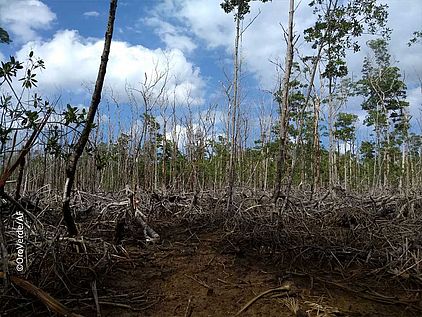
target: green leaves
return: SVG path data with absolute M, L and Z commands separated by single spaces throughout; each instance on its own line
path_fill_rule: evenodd
M 19 79 L 19 81 L 22 81 L 22 87 L 29 89 L 33 87 L 37 87 L 37 82 L 36 75 L 33 71 L 39 68 L 45 69 L 44 61 L 40 59 L 36 60 L 33 60 L 33 51 L 30 51 L 28 61 L 29 65 L 26 70 L 25 76 Z M 18 71 L 24 68 L 22 63 L 18 61 L 12 56 L 10 56 L 10 61 L 6 62 L 1 61 L 0 74 L 0 86 L 6 81 L 8 81 L 10 85 L 12 78 L 17 76 Z
M 362 155 L 364 159 L 369 160 L 373 159 L 375 156 L 375 147 L 373 142 L 365 141 L 363 141 L 360 147 L 360 152 Z
M 38 119 L 39 119 L 39 115 L 37 111 L 26 110 L 25 112 L 24 110 L 24 116 L 21 122 L 21 125 L 24 126 L 31 127 L 35 127 L 36 124 Z
M 1 86 L 2 94 L 0 97 L 0 113 L 2 114 L 0 118 L 0 155 L 5 161 L 14 162 L 16 155 L 20 161 L 34 143 L 39 141 L 47 121 L 50 117 L 52 110 L 47 100 L 44 102 L 36 93 L 32 94 L 30 89 L 37 85 L 35 69 L 45 66 L 43 61 L 34 59 L 34 53 L 31 51 L 26 62 L 25 69 L 23 63 L 11 56 L 8 61 L 2 61 L 0 67 L 0 86 L 5 85 L 4 90 Z M 17 91 L 15 81 L 18 79 L 23 82 L 21 91 Z M 11 167 L 12 170 L 17 167 L 16 162 Z
M 365 58 L 362 71 L 363 77 L 357 84 L 357 92 L 366 98 L 362 104 L 362 109 L 367 111 L 367 115 L 364 122 L 367 126 L 374 126 L 376 131 L 383 131 L 384 134 L 391 133 L 389 140 L 396 137 L 403 138 L 407 136 L 409 128 L 409 120 L 405 114 L 409 105 L 406 99 L 406 86 L 401 77 L 399 68 L 391 65 L 391 56 L 388 51 L 388 42 L 384 39 L 377 39 L 368 42 L 368 46 L 373 50 L 374 60 L 369 57 Z
M 241 21 L 244 17 L 244 16 L 250 12 L 250 2 L 256 0 L 224 0 L 220 5 L 223 10 L 227 13 L 231 13 L 233 11 L 237 8 L 237 12 L 235 14 L 235 19 L 239 18 Z M 258 0 L 264 3 L 272 0 Z
M 334 124 L 335 129 L 334 134 L 336 138 L 345 142 L 353 140 L 355 137 L 355 133 L 356 129 L 355 125 L 358 120 L 358 116 L 354 114 L 341 112 L 337 115 L 337 119 L 335 123 Z
M 348 72 L 347 66 L 345 60 L 346 50 L 350 49 L 356 52 L 361 50 L 356 38 L 361 36 L 365 30 L 370 34 L 374 34 L 379 31 L 385 36 L 388 37 L 390 31 L 385 27 L 388 15 L 387 9 L 387 5 L 378 5 L 375 0 L 365 0 L 345 1 L 339 4 L 339 1 L 331 0 L 310 1 L 309 5 L 314 8 L 314 12 L 317 16 L 317 20 L 314 25 L 304 31 L 304 39 L 312 44 L 312 49 L 322 49 L 328 60 L 323 76 L 327 78 L 342 77 L 346 76 Z
M 421 43 L 422 37 L 422 31 L 417 31 L 413 32 L 413 37 L 411 38 L 407 44 L 409 47 L 413 45 L 413 44 L 420 43 Z
M 37 84 L 35 83 L 39 82 L 35 79 L 36 75 L 37 74 L 31 73 L 33 72 L 29 69 L 28 68 L 26 76 L 20 79 L 19 80 L 19 81 L 23 81 L 22 86 L 29 89 L 33 87 L 37 87 Z
M 22 86 L 25 88 L 30 89 L 33 87 L 37 87 L 37 84 L 36 75 L 33 71 L 39 68 L 45 69 L 44 62 L 44 61 L 40 59 L 36 60 L 33 60 L 33 56 L 34 54 L 32 50 L 29 54 L 29 56 L 28 60 L 31 66 L 27 69 L 26 74 L 26 76 L 19 79 L 19 81 L 23 81 Z
M 0 86 L 4 81 L 4 80 L 8 80 L 11 81 L 13 76 L 14 78 L 17 74 L 18 70 L 24 69 L 23 68 L 23 66 L 21 62 L 15 60 L 15 59 L 12 55 L 9 62 L 1 62 L 0 73 L 0 78 L 4 79 L 0 82 Z
M 64 124 L 65 126 L 69 126 L 71 124 L 76 124 L 77 126 L 86 122 L 86 117 L 87 113 L 85 108 L 82 108 L 81 110 L 77 107 L 73 107 L 69 104 L 67 104 L 67 109 L 62 113 L 64 117 Z
M 0 27 L 0 43 L 10 44 L 12 42 L 10 38 L 8 33 L 4 29 Z
M 62 152 L 62 147 L 59 141 L 62 136 L 62 134 L 57 125 L 54 125 L 52 129 L 51 127 L 47 132 L 47 140 L 45 150 L 48 153 L 55 156 L 57 159 Z

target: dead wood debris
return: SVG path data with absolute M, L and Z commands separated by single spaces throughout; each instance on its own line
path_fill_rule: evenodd
M 121 263 L 133 263 L 124 246 L 130 242 L 142 245 L 160 242 L 160 236 L 155 229 L 181 224 L 196 230 L 210 230 L 220 229 L 223 233 L 221 239 L 225 252 L 245 253 L 257 253 L 263 258 L 288 262 L 294 268 L 301 263 L 313 263 L 321 265 L 341 274 L 357 267 L 366 267 L 361 271 L 365 278 L 376 276 L 378 281 L 384 278 L 398 280 L 397 287 L 420 289 L 422 285 L 422 193 L 414 193 L 409 197 L 385 195 L 365 196 L 348 193 L 334 197 L 327 192 L 322 192 L 311 200 L 307 192 L 295 192 L 290 195 L 289 202 L 279 201 L 279 205 L 287 207 L 282 210 L 272 202 L 269 193 L 239 188 L 233 202 L 235 212 L 226 213 L 226 199 L 224 191 L 206 191 L 199 193 L 159 193 L 132 192 L 127 189 L 119 193 L 88 193 L 79 191 L 75 193 L 72 205 L 79 228 L 80 236 L 68 239 L 61 219 L 60 206 L 60 195 L 47 190 L 40 191 L 27 199 L 37 203 L 34 209 L 25 211 L 25 273 L 20 277 L 57 299 L 72 311 L 96 313 L 100 315 L 101 307 L 108 305 L 135 310 L 146 309 L 157 300 L 146 289 L 128 294 L 115 294 L 112 290 L 101 288 L 102 282 Z M 11 278 L 18 275 L 15 269 L 17 256 L 16 243 L 16 220 L 13 216 L 18 208 L 26 208 L 21 204 L 17 206 L 3 199 L 0 203 L 0 215 L 3 252 L 9 259 L 1 261 L 4 265 L 10 264 L 4 280 L 14 282 Z M 29 299 L 5 282 L 0 297 L 0 314 L 30 316 L 35 308 L 40 309 L 39 300 Z M 351 278 L 344 273 L 343 282 Z M 191 306 L 188 302 L 187 313 L 191 312 Z
M 137 209 L 132 210 L 127 195 L 123 192 L 116 195 L 76 192 L 72 205 L 80 231 L 80 235 L 72 238 L 66 236 L 66 232 L 61 219 L 60 196 L 48 192 L 35 198 L 39 203 L 37 209 L 29 210 L 13 201 L 0 200 L 0 222 L 2 237 L 2 264 L 6 263 L 7 269 L 1 268 L 0 275 L 3 286 L 0 290 L 0 315 L 32 316 L 34 312 L 48 314 L 47 309 L 60 315 L 77 316 L 70 311 L 100 313 L 101 306 L 114 306 L 138 311 L 147 308 L 156 300 L 148 294 L 148 289 L 132 292 L 124 297 L 100 286 L 120 263 L 129 263 L 133 261 L 122 245 L 116 244 L 113 238 L 117 219 L 126 214 L 124 238 L 136 240 L 142 245 L 147 237 L 157 242 L 159 237 L 144 218 L 140 222 L 137 218 L 141 212 Z M 17 225 L 23 223 L 23 244 L 24 253 L 23 264 L 24 272 L 17 272 L 18 250 Z M 17 285 L 33 295 L 31 299 L 10 285 Z M 23 207 L 25 216 L 18 221 L 16 216 Z M 149 236 L 143 236 L 146 231 Z
M 76 314 L 69 311 L 67 307 L 52 297 L 47 293 L 25 280 L 16 276 L 11 276 L 10 279 L 12 283 L 18 286 L 39 299 L 49 308 L 54 312 L 60 316 L 79 317 L 83 317 L 82 315 Z M 6 275 L 2 272 L 0 272 L 0 278 L 6 278 Z
M 291 289 L 291 285 L 289 284 L 285 284 L 285 285 L 275 288 L 267 290 L 258 295 L 251 300 L 236 313 L 236 316 L 238 316 L 244 312 L 254 303 L 261 298 L 271 293 L 278 292 L 287 292 Z

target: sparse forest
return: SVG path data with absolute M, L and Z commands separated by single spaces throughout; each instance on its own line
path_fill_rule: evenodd
M 210 104 L 205 111 L 198 111 L 187 90 L 184 101 L 176 97 L 178 87 L 171 84 L 171 64 L 140 75 L 138 86 L 126 85 L 127 101 L 123 104 L 104 83 L 108 67 L 112 67 L 114 24 L 119 18 L 118 0 L 111 0 L 102 53 L 98 58 L 98 76 L 88 88 L 91 100 L 84 108 L 51 96 L 40 95 L 38 77 L 49 66 L 36 51 L 28 51 L 25 61 L 12 56 L 0 62 L 0 283 L 0 316 L 375 316 L 422 316 L 422 121 L 411 110 L 406 77 L 390 50 L 392 28 L 388 19 L 388 6 L 375 0 L 309 0 L 304 2 L 289 0 L 289 12 L 280 12 L 289 23 L 280 26 L 279 44 L 285 54 L 273 62 L 278 77 L 276 86 L 259 106 L 260 116 L 252 117 L 245 95 L 242 40 L 253 32 L 255 17 L 250 10 L 255 1 L 266 7 L 271 0 L 219 0 L 215 5 L 233 18 L 234 34 L 230 69 L 221 71 L 220 104 Z M 310 6 L 313 11 L 312 25 L 301 33 L 295 28 L 298 6 Z M 361 50 L 365 44 L 369 53 L 360 61 L 361 73 L 351 74 L 347 56 Z M 7 46 L 15 40 L 5 25 L 0 25 L 0 46 Z M 421 46 L 421 30 L 414 30 L 413 38 L 403 39 L 403 47 Z M 359 104 L 360 116 L 350 110 L 350 103 Z M 358 129 L 368 132 L 359 136 Z

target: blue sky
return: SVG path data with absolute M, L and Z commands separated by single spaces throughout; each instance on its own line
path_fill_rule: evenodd
M 225 72 L 230 78 L 234 27 L 233 17 L 224 13 L 219 6 L 220 0 L 120 0 L 117 12 L 114 38 L 106 81 L 104 101 L 112 99 L 136 117 L 143 109 L 132 110 L 134 106 L 127 94 L 128 85 L 139 90 L 146 74 L 150 84 L 156 75 L 168 72 L 166 87 L 169 96 L 175 96 L 181 127 L 186 115 L 186 104 L 190 105 L 197 121 L 210 105 L 217 103 L 221 106 L 212 110 L 222 128 L 227 106 L 224 100 Z M 87 105 L 90 99 L 89 91 L 96 77 L 108 14 L 109 0 L 0 0 L 0 25 L 10 33 L 13 42 L 10 46 L 0 45 L 0 58 L 12 54 L 22 59 L 33 49 L 36 55 L 45 60 L 47 69 L 39 76 L 41 93 L 48 96 L 61 96 L 60 102 Z M 253 25 L 245 32 L 242 44 L 243 78 L 243 110 L 250 125 L 256 129 L 259 125 L 258 115 L 263 121 L 275 120 L 275 107 L 268 92 L 276 87 L 277 75 L 273 61 L 284 60 L 285 45 L 280 24 L 286 25 L 288 0 L 275 0 L 265 4 L 258 2 L 253 3 L 251 13 L 245 22 L 258 15 Z M 393 29 L 391 45 L 391 52 L 405 76 L 412 116 L 420 116 L 422 97 L 419 80 L 422 76 L 422 56 L 420 44 L 409 48 L 406 44 L 413 31 L 422 29 L 422 0 L 384 0 L 390 7 L 389 27 Z M 298 35 L 314 21 L 311 10 L 303 0 L 297 8 L 295 27 Z M 360 53 L 348 55 L 349 69 L 355 76 L 359 76 L 363 57 L 369 52 L 364 43 Z M 351 101 L 343 111 L 354 112 L 363 120 L 364 114 L 356 101 Z M 311 53 L 302 36 L 298 43 L 303 54 Z M 363 127 L 362 134 L 368 133 Z

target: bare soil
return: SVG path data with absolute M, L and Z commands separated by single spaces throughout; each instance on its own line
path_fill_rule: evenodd
M 144 308 L 137 310 L 119 307 L 111 303 L 102 305 L 102 316 L 132 317 L 137 316 L 233 316 L 252 299 L 266 291 L 288 285 L 289 291 L 275 290 L 257 300 L 238 316 L 410 316 L 422 316 L 422 305 L 421 290 L 403 293 L 395 291 L 394 285 L 397 281 L 370 280 L 370 275 L 366 275 L 363 268 L 350 269 L 347 273 L 332 267 L 324 267 L 324 263 L 298 263 L 279 254 L 271 254 L 250 246 L 236 245 L 227 238 L 227 234 L 219 230 L 212 232 L 202 229 L 191 229 L 168 222 L 161 224 L 158 230 L 162 238 L 159 244 L 146 246 L 135 241 L 130 242 L 125 248 L 130 261 L 122 262 L 110 271 L 103 287 L 115 290 L 116 296 L 128 294 L 132 292 L 146 292 L 149 302 Z M 86 315 L 96 316 L 91 309 Z

